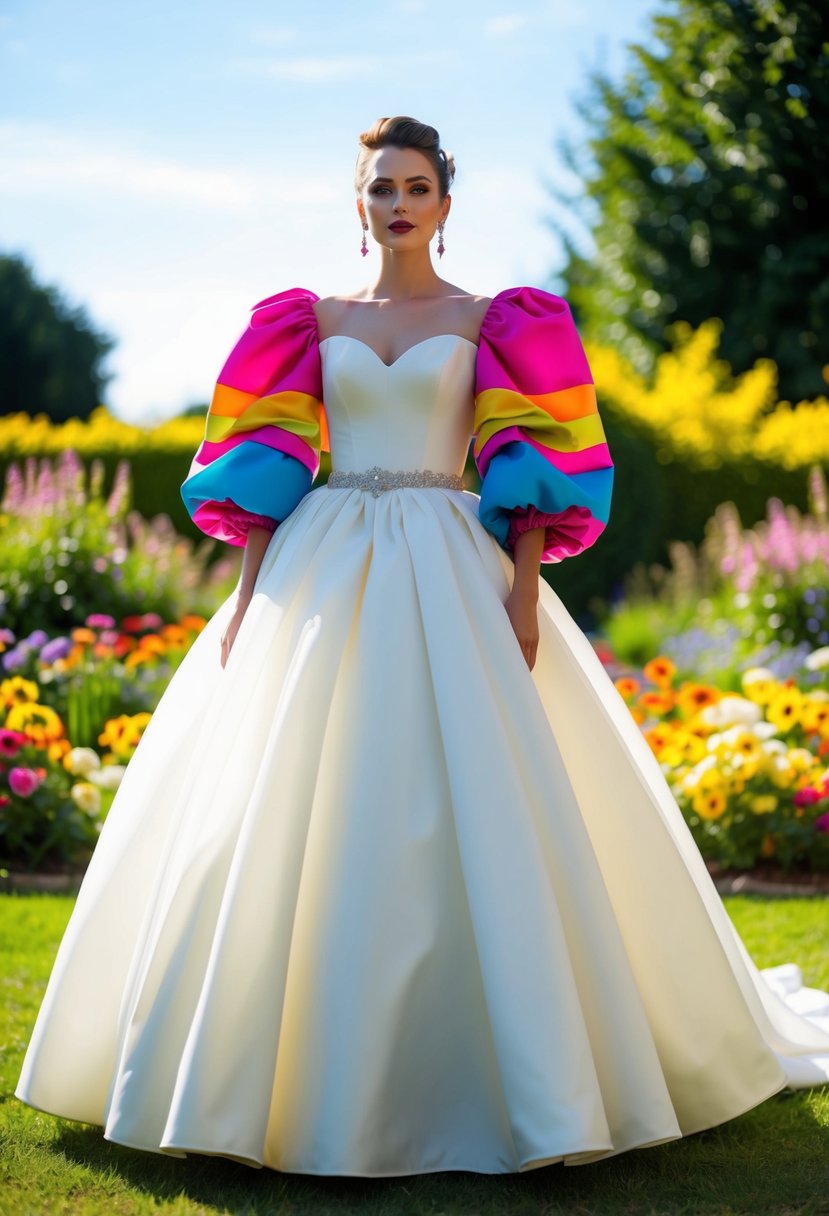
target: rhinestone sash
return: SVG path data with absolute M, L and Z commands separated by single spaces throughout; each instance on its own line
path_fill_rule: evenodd
M 439 487 L 462 490 L 463 484 L 461 475 L 436 472 L 428 469 L 391 471 L 377 466 L 373 466 L 367 470 L 356 472 L 335 470 L 330 473 L 327 484 L 331 488 L 351 487 L 369 491 L 376 497 L 383 491 L 403 487 Z

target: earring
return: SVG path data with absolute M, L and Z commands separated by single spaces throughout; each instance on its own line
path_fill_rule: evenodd
M 361 253 L 364 257 L 368 252 L 368 247 L 366 237 L 367 225 L 363 224 L 363 232 L 361 249 Z
M 443 237 L 443 221 L 438 223 L 439 241 L 437 248 L 438 255 L 442 258 L 445 248 Z

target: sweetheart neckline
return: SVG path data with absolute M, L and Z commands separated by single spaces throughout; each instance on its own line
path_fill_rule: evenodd
M 395 367 L 404 357 L 417 348 L 437 339 L 450 337 L 459 339 L 473 348 L 476 352 L 479 348 L 478 344 L 462 335 L 451 333 L 443 333 L 432 335 L 418 342 L 407 348 L 391 363 L 386 363 L 370 345 L 357 337 L 345 334 L 334 334 L 320 340 L 318 344 L 321 348 L 325 343 L 337 338 L 344 338 L 357 343 L 370 352 L 381 365 L 388 369 Z

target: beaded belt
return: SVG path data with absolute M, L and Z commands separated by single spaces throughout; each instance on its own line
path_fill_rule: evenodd
M 393 471 L 374 466 L 367 470 L 359 472 L 333 470 L 330 474 L 326 484 L 331 488 L 352 487 L 369 491 L 376 497 L 385 490 L 404 487 L 441 487 L 459 490 L 464 489 L 461 475 L 436 472 L 426 469 L 418 470 Z

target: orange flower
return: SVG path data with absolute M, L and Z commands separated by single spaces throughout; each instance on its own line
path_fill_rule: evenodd
M 179 648 L 183 648 L 187 646 L 189 640 L 187 633 L 181 626 L 173 624 L 166 624 L 161 630 L 161 636 L 170 647 Z
M 760 853 L 765 858 L 772 858 L 775 854 L 775 843 L 773 835 L 768 834 L 764 836 L 761 844 Z
M 62 761 L 63 756 L 70 751 L 72 746 L 69 740 L 64 737 L 49 742 L 46 749 L 49 759 L 57 763 Z
M 645 678 L 660 686 L 669 686 L 676 672 L 676 668 L 673 662 L 666 656 L 661 655 L 652 659 L 645 664 L 643 671 Z
M 70 631 L 70 636 L 73 641 L 80 644 L 93 644 L 97 639 L 97 634 L 92 630 L 85 627 L 76 627 Z
M 193 630 L 200 633 L 205 627 L 207 622 L 204 617 L 194 614 L 187 614 L 181 618 L 180 623 L 181 627 L 188 630 Z
M 660 723 L 642 733 L 655 755 L 659 756 L 662 752 L 672 741 L 674 732 L 670 726 L 666 723 Z
M 685 714 L 691 716 L 710 704 L 716 703 L 721 698 L 721 692 L 713 686 L 686 681 L 680 685 L 676 693 L 676 706 Z
M 634 696 L 640 690 L 640 682 L 634 677 L 627 676 L 618 678 L 613 682 L 616 688 L 622 696 L 627 700 Z
M 638 700 L 638 704 L 649 713 L 658 715 L 667 714 L 673 707 L 674 702 L 671 690 L 667 688 L 658 692 L 646 692 L 641 695 Z

